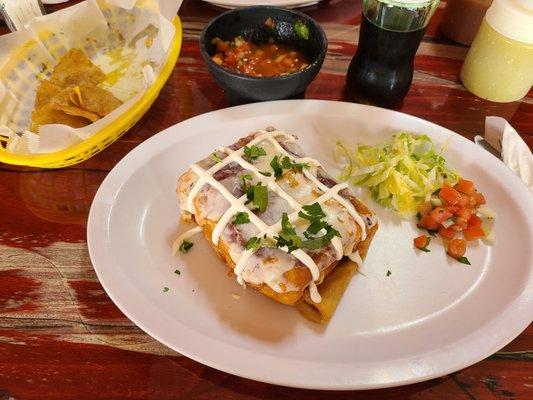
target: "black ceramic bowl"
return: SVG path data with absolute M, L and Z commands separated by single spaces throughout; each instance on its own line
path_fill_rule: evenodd
M 275 100 L 302 96 L 310 82 L 314 79 L 320 69 L 325 57 L 327 48 L 327 39 L 323 30 L 313 19 L 300 12 L 279 7 L 259 6 L 253 6 L 231 10 L 220 15 L 211 21 L 202 32 L 200 39 L 200 50 L 210 72 L 216 81 L 224 90 L 229 100 L 234 104 L 239 103 Z M 239 35 L 254 42 L 266 42 L 271 36 L 276 43 L 280 43 L 292 45 L 305 54 L 311 62 L 307 68 L 287 75 L 274 77 L 253 77 L 232 71 L 215 63 L 211 58 L 216 52 L 216 46 L 210 42 L 216 37 L 230 41 Z M 296 34 L 294 27 L 297 21 L 303 22 L 309 30 L 309 39 L 303 39 Z M 274 22 L 274 28 L 267 27 L 264 22 L 270 17 Z

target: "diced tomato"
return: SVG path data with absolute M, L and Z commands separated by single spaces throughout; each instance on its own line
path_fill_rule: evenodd
M 439 192 L 439 196 L 445 203 L 449 205 L 453 205 L 457 203 L 458 202 L 460 197 L 460 193 L 449 185 L 445 183 Z
M 468 221 L 468 228 L 473 227 L 477 227 L 482 226 L 482 222 L 481 218 L 476 215 L 477 214 L 472 214 L 469 220 Z
M 447 210 L 443 207 L 435 207 L 430 213 L 431 218 L 435 220 L 439 224 L 445 221 L 450 218 L 453 214 Z
M 244 43 L 240 45 L 236 48 L 236 52 L 239 53 L 244 53 L 251 50 L 251 44 L 248 42 L 244 42 Z
M 428 215 L 424 215 L 420 220 L 418 223 L 418 227 L 425 229 L 432 230 L 437 230 L 439 227 L 439 223 L 432 218 Z
M 445 206 L 445 209 L 451 213 L 454 214 L 458 213 L 457 212 L 460 208 L 460 206 L 454 205 L 448 205 L 450 206 Z
M 470 241 L 480 239 L 478 238 L 482 238 L 486 235 L 485 234 L 481 226 L 471 226 L 466 228 L 463 232 L 464 235 L 466 239 Z
M 466 180 L 461 178 L 455 186 L 455 189 L 460 192 L 467 194 L 473 194 L 475 189 L 474 187 L 474 183 L 472 181 Z
M 227 41 L 219 41 L 217 44 L 217 52 L 224 52 L 228 50 L 229 48 L 229 42 Z
M 469 197 L 466 195 L 461 193 L 457 205 L 462 206 L 467 206 L 469 203 Z
M 468 220 L 465 219 L 461 217 L 457 217 L 456 219 L 455 217 L 455 221 L 454 225 L 451 228 L 457 231 L 462 231 L 467 228 L 467 226 Z
M 456 259 L 463 257 L 466 251 L 466 241 L 463 239 L 453 239 L 448 243 L 448 247 L 447 251 L 448 255 Z
M 473 196 L 473 197 L 475 200 L 476 205 L 481 205 L 486 204 L 486 201 L 483 195 L 484 194 L 478 193 L 480 192 L 475 192 Z
M 419 212 L 422 216 L 428 214 L 432 209 L 433 208 L 430 202 L 424 202 L 418 206 L 418 210 Z
M 474 196 L 469 196 L 468 198 L 469 200 L 468 207 L 473 208 L 475 208 L 476 204 L 476 198 L 475 200 Z
M 439 229 L 439 233 L 441 237 L 448 239 L 452 239 L 455 237 L 456 233 L 456 231 L 455 230 L 451 228 L 446 228 L 442 227 Z
M 424 248 L 427 246 L 428 242 L 428 236 L 426 235 L 421 235 L 413 239 L 414 246 L 420 249 Z
M 455 214 L 456 215 L 463 218 L 467 220 L 469 220 L 472 214 L 472 210 L 466 207 L 460 207 Z
M 226 58 L 225 56 L 224 62 L 229 66 L 236 66 L 237 64 L 237 60 L 236 56 L 234 52 L 229 52 L 227 53 L 226 54 Z

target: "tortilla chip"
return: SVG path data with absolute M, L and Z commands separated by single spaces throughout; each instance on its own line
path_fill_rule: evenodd
M 90 120 L 91 122 L 95 122 L 101 118 L 98 115 L 77 106 L 70 101 L 70 93 L 72 92 L 72 88 L 65 88 L 59 93 L 54 97 L 50 100 L 49 107 L 54 110 L 62 111 L 67 114 L 74 116 L 80 116 Z
M 123 103 L 110 92 L 95 85 L 106 79 L 104 73 L 92 63 L 90 59 L 81 50 L 73 49 L 64 55 L 54 69 L 50 79 L 41 82 L 37 91 L 35 103 L 35 109 L 32 114 L 31 129 L 36 131 L 40 125 L 51 124 L 64 124 L 76 128 L 82 127 L 98 120 L 120 106 Z
M 92 61 L 86 56 L 84 52 L 78 49 L 71 49 L 66 54 L 61 57 L 50 78 L 51 83 L 65 87 L 79 85 L 83 83 L 87 83 L 95 85 L 104 81 L 105 75 L 102 70 L 92 63 Z
M 75 86 L 69 94 L 69 100 L 75 105 L 81 108 L 83 108 L 83 100 L 80 88 L 79 86 Z
M 100 119 L 100 116 L 84 108 L 80 107 L 71 101 L 71 95 L 76 92 L 73 87 L 68 87 L 61 90 L 56 96 L 52 98 L 49 104 L 51 109 L 62 111 L 70 115 L 76 116 L 80 116 L 90 120 L 90 121 L 95 122 Z
M 94 85 L 82 84 L 82 85 L 72 88 L 69 98 L 72 103 L 81 108 L 96 114 L 102 117 L 108 114 L 121 105 L 123 103 L 110 92 Z
M 33 111 L 31 121 L 31 131 L 38 132 L 38 130 L 41 125 L 54 124 L 62 124 L 70 126 L 74 128 L 78 128 L 89 125 L 91 121 L 85 118 L 78 116 L 70 115 L 62 111 L 52 109 L 47 105 Z
M 39 109 L 49 103 L 53 97 L 63 90 L 63 87 L 54 84 L 47 80 L 45 80 L 40 83 L 36 94 L 35 105 L 35 109 Z
M 55 106 L 51 104 L 50 106 L 51 108 L 59 111 L 63 111 L 63 112 L 72 116 L 79 116 L 87 119 L 91 121 L 91 122 L 95 122 L 99 120 L 100 118 L 98 115 L 85 110 L 73 105 L 67 105 Z

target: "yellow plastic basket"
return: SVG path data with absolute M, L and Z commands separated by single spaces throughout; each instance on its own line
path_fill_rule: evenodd
M 155 100 L 175 67 L 180 52 L 182 41 L 182 28 L 180 19 L 177 15 L 173 21 L 176 31 L 169 52 L 168 58 L 159 75 L 151 86 L 140 99 L 119 118 L 113 121 L 89 138 L 80 143 L 63 150 L 51 153 L 35 154 L 17 154 L 7 151 L 0 145 L 0 162 L 8 164 L 47 168 L 59 168 L 79 163 L 90 158 L 114 142 L 130 129 L 148 110 Z

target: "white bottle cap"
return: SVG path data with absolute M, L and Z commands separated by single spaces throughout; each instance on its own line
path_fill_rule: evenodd
M 492 28 L 501 34 L 507 37 L 524 43 L 533 44 L 533 0 L 494 0 L 491 6 L 486 13 L 486 20 Z

